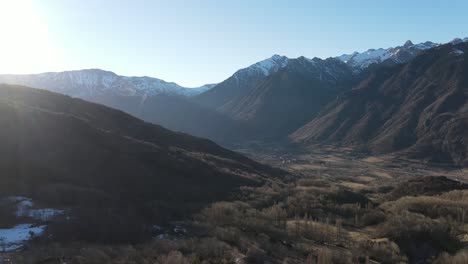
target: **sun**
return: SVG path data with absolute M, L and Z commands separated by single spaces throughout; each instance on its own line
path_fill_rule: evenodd
M 55 64 L 61 59 L 58 55 L 58 50 L 54 43 L 45 21 L 42 17 L 34 2 L 30 0 L 0 0 L 0 73 L 31 73 L 43 71 L 43 69 L 50 68 L 51 64 Z

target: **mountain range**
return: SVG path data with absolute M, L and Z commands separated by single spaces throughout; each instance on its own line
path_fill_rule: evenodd
M 322 60 L 317 58 L 311 59 L 301 57 L 296 59 L 287 59 L 287 64 L 263 78 L 250 81 L 250 88 L 234 96 L 230 96 L 228 101 L 214 109 L 234 119 L 248 124 L 254 131 L 255 136 L 274 138 L 280 137 L 288 134 L 308 120 L 326 104 L 345 88 L 347 83 L 353 82 L 352 73 L 347 65 L 340 61 L 335 59 Z M 224 91 L 233 90 L 239 91 L 235 85 L 231 86 L 237 74 L 207 92 L 194 97 L 194 101 L 203 104 L 206 98 L 216 93 L 226 96 Z M 214 101 L 220 102 L 224 99 L 217 100 L 220 96 L 216 96 Z M 208 103 L 207 107 L 213 106 Z
M 132 261 L 136 263 L 217 263 L 221 261 L 245 263 L 329 263 L 335 260 L 345 263 L 350 260 L 396 263 L 424 263 L 438 255 L 447 256 L 463 248 L 466 183 L 462 183 L 468 162 L 468 40 L 457 39 L 445 44 L 407 42 L 396 48 L 370 50 L 326 59 L 301 57 L 292 58 L 276 55 L 238 71 L 221 83 L 190 90 L 155 78 L 122 76 L 102 70 L 88 70 L 32 75 L 0 75 L 0 91 L 0 245 L 3 249 L 0 259 L 16 263 L 125 263 Z M 181 253 L 174 257 L 171 252 Z
M 438 157 L 423 157 L 433 161 L 443 161 L 465 164 L 466 160 L 465 136 L 461 132 L 464 125 L 466 93 L 464 59 L 468 38 L 454 40 L 446 44 L 427 42 L 416 44 L 409 41 L 400 46 L 384 49 L 372 49 L 325 59 L 300 57 L 293 59 L 277 55 L 239 70 L 226 80 L 214 85 L 207 85 L 194 89 L 188 89 L 158 79 L 146 77 L 126 77 L 100 70 L 89 70 L 33 75 L 0 75 L 0 82 L 19 84 L 54 91 L 116 108 L 149 122 L 156 123 L 173 130 L 211 139 L 222 144 L 242 143 L 252 140 L 291 140 L 297 144 L 306 145 L 313 142 L 322 142 L 360 146 L 375 153 L 385 153 L 397 151 L 416 156 L 428 149 L 437 149 Z M 448 107 L 452 101 L 442 102 L 446 97 L 457 102 L 456 107 Z M 446 143 L 456 139 L 456 143 Z
M 38 74 L 20 75 L 1 75 L 0 81 L 4 83 L 24 85 L 36 88 L 44 89 L 68 95 L 74 97 L 90 100 L 97 97 L 101 97 L 111 95 L 138 97 L 143 101 L 148 97 L 154 96 L 160 94 L 171 94 L 187 96 L 193 96 L 212 88 L 216 84 L 207 84 L 200 87 L 192 88 L 186 88 L 172 82 L 167 82 L 160 79 L 145 76 L 143 77 L 133 77 L 121 76 L 109 71 L 97 69 L 87 69 L 85 70 L 80 70 L 60 72 L 51 72 Z
M 352 89 L 342 94 L 324 109 L 317 117 L 291 135 L 296 142 L 313 142 L 322 141 L 352 145 L 366 145 L 371 152 L 384 153 L 403 151 L 413 157 L 429 159 L 431 161 L 454 163 L 468 165 L 468 138 L 466 132 L 468 128 L 468 66 L 467 61 L 468 43 L 442 45 L 429 50 L 421 56 L 417 56 L 406 64 L 391 66 L 382 66 L 369 73 Z
M 407 62 L 423 51 L 429 49 L 433 48 L 440 45 L 429 41 L 422 43 L 414 44 L 409 40 L 402 45 L 392 48 L 382 49 L 384 48 L 374 49 L 370 49 L 362 53 L 356 52 L 352 54 L 346 54 L 336 57 L 338 59 L 344 62 L 352 67 L 356 71 L 360 71 L 368 67 L 373 64 L 377 64 L 385 61 L 386 60 L 390 60 L 396 63 L 403 63 Z

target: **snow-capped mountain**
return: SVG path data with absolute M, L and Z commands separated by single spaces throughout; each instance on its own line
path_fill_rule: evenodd
M 463 39 L 460 38 L 456 38 L 449 42 L 450 43 L 454 45 L 464 42 L 468 42 L 468 37 Z
M 315 80 L 326 83 L 335 83 L 350 71 L 348 66 L 343 62 L 335 58 L 330 58 L 323 60 L 319 58 L 310 59 L 303 56 L 296 58 L 289 58 L 285 56 L 273 55 L 273 56 L 244 68 L 237 71 L 230 77 L 212 89 L 206 92 L 194 97 L 194 100 L 201 105 L 214 109 L 222 113 L 235 118 L 240 119 L 236 113 L 241 112 L 239 106 L 244 104 L 239 103 L 247 96 L 259 85 L 271 76 L 285 72 L 289 73 L 294 72 L 291 76 L 298 74 L 302 76 L 307 76 Z
M 230 77 L 209 90 L 195 97 L 195 101 L 199 104 L 215 109 L 223 105 L 230 100 L 241 95 L 245 92 L 250 90 L 255 84 L 272 74 L 287 66 L 290 60 L 290 59 L 284 56 L 274 55 L 272 57 L 258 62 L 247 67 L 237 71 Z
M 290 59 L 288 57 L 275 54 L 271 57 L 267 59 L 260 61 L 245 68 L 239 70 L 234 73 L 231 78 L 241 81 L 247 78 L 263 78 L 270 75 L 287 66 Z
M 302 73 L 321 81 L 333 83 L 335 82 L 343 76 L 348 74 L 350 71 L 346 64 L 341 61 L 334 58 L 321 59 L 316 57 L 312 59 L 310 59 L 302 56 L 295 59 L 289 59 L 289 62 L 285 69 L 290 72 L 295 72 Z
M 402 46 L 392 47 L 385 49 L 381 48 L 377 49 L 370 49 L 362 53 L 356 52 L 352 54 L 344 54 L 334 58 L 336 58 L 344 62 L 353 68 L 356 73 L 366 68 L 372 64 L 379 63 L 389 59 L 396 63 L 405 63 L 407 62 L 424 51 L 442 45 L 428 41 L 422 43 L 414 44 L 408 39 Z M 468 37 L 463 39 L 456 38 L 448 43 L 455 44 L 464 42 L 468 42 Z
M 254 84 L 250 90 L 230 100 L 220 107 L 217 110 L 237 120 L 252 122 L 256 124 L 262 124 L 262 127 L 268 130 L 290 130 L 292 125 L 296 121 L 300 123 L 304 116 L 308 117 L 317 111 L 317 106 L 325 104 L 330 100 L 335 97 L 338 92 L 342 90 L 342 83 L 351 84 L 353 76 L 350 67 L 339 60 L 333 58 L 323 59 L 317 58 L 309 59 L 302 56 L 295 59 L 288 59 L 285 67 Z M 281 110 L 277 111 L 279 105 L 281 105 Z M 258 128 L 259 132 L 263 128 Z
M 0 75 L 0 83 L 16 84 L 23 85 L 35 88 L 45 89 L 80 98 L 92 98 L 96 96 L 112 93 L 112 94 L 122 96 L 133 96 L 144 97 L 153 96 L 159 94 L 171 94 L 189 96 L 193 96 L 212 88 L 215 84 L 210 84 L 195 88 L 186 88 L 172 82 L 166 82 L 157 78 L 147 77 L 133 77 L 121 76 L 109 71 L 97 69 L 82 70 L 59 72 L 51 72 L 38 74 L 20 75 Z
M 356 52 L 352 54 L 346 54 L 336 57 L 338 59 L 344 62 L 353 68 L 357 71 L 362 70 L 366 68 L 371 64 L 380 63 L 386 60 L 390 59 L 397 63 L 404 63 L 408 61 L 416 56 L 423 51 L 440 45 L 429 41 L 422 43 L 414 44 L 408 39 L 403 46 L 393 47 L 385 49 L 381 48 L 377 49 L 370 49 L 362 53 Z
M 344 54 L 340 56 L 334 57 L 350 66 L 357 72 L 362 70 L 373 64 L 382 62 L 388 59 L 392 60 L 396 63 L 405 63 L 421 53 L 423 51 L 439 46 L 440 44 L 427 41 L 422 43 L 414 44 L 409 40 L 401 46 L 386 48 L 370 49 L 364 52 L 355 52 L 351 54 Z M 234 73 L 230 79 L 232 78 L 241 82 L 246 78 L 259 77 L 266 77 L 286 67 L 293 59 L 288 57 L 275 54 L 271 57 L 253 64 L 245 68 L 239 70 Z M 463 42 L 468 42 L 468 37 L 463 39 L 457 38 L 448 43 L 456 44 Z M 318 58 L 308 59 L 304 57 L 299 57 L 313 62 L 321 61 Z
M 409 39 L 404 45 L 385 49 L 384 48 L 370 49 L 364 52 L 355 52 L 351 54 L 345 54 L 333 58 L 335 58 L 345 63 L 358 73 L 372 64 L 380 63 L 388 59 L 390 59 L 397 63 L 403 63 L 407 62 L 419 54 L 423 51 L 439 46 L 439 44 L 428 41 L 423 43 L 413 44 Z M 292 59 L 285 56 L 278 55 L 274 55 L 271 57 L 239 70 L 230 77 L 241 81 L 246 78 L 257 77 L 266 77 L 286 67 Z M 462 39 L 457 38 L 450 42 L 454 44 L 462 42 L 467 42 L 468 38 Z M 304 57 L 300 57 L 312 62 L 321 60 L 317 58 L 309 59 Z
M 247 68 L 237 71 L 238 75 L 239 73 L 256 72 L 261 73 L 266 76 L 271 74 L 288 65 L 289 59 L 289 58 L 275 54 L 271 57 L 267 59 L 263 60 L 252 65 Z
M 336 61 L 332 58 L 325 60 L 316 57 L 311 59 L 307 58 L 303 56 L 296 58 L 289 58 L 285 56 L 273 55 L 272 57 L 256 63 L 246 68 L 240 70 L 235 73 L 232 77 L 239 78 L 243 75 L 250 75 L 266 77 L 271 75 L 277 72 L 282 69 L 287 68 L 294 69 L 300 71 L 314 71 L 312 72 L 323 70 L 324 72 L 328 72 L 332 70 L 330 67 L 339 62 Z

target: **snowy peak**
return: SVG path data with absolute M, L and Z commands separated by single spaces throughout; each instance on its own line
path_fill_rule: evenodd
M 285 67 L 288 63 L 289 59 L 286 57 L 275 54 L 272 57 L 256 63 L 247 68 L 249 70 L 258 72 L 263 73 L 263 75 L 267 76 L 279 70 L 280 69 Z
M 97 69 L 80 70 L 60 72 L 50 72 L 38 74 L 24 75 L 0 75 L 0 83 L 15 84 L 29 86 L 35 88 L 45 89 L 81 98 L 92 98 L 95 96 L 112 94 L 122 96 L 138 96 L 143 97 L 152 96 L 160 94 L 171 94 L 189 96 L 196 95 L 213 87 L 214 85 L 210 84 L 195 88 L 186 88 L 172 82 L 166 82 L 163 80 L 146 76 L 142 77 L 133 77 L 121 76 L 109 71 Z
M 230 80 L 243 85 L 250 80 L 254 82 L 261 80 L 281 70 L 301 72 L 307 72 L 321 80 L 327 79 L 334 80 L 338 79 L 338 76 L 349 68 L 342 60 L 335 58 L 322 59 L 315 57 L 311 59 L 303 56 L 296 58 L 289 58 L 285 56 L 275 55 L 269 58 L 256 63 L 246 68 L 237 71 L 230 79 Z M 359 53 L 355 53 L 351 55 L 343 55 L 351 57 Z
M 316 71 L 320 68 L 324 69 L 323 68 L 327 60 L 323 60 L 319 58 L 310 59 L 303 56 L 296 58 L 289 58 L 285 56 L 275 55 L 269 58 L 256 63 L 246 68 L 240 70 L 235 73 L 231 78 L 239 82 L 242 82 L 248 79 L 252 79 L 259 80 L 271 75 L 281 70 L 286 68 L 301 71 Z M 343 63 L 335 59 L 331 58 L 336 64 L 336 62 Z
M 404 48 L 408 48 L 414 45 L 411 40 L 407 40 L 404 44 L 403 46 Z
M 463 40 L 459 38 L 456 38 L 451 41 L 448 43 L 455 45 L 463 42 Z
M 381 48 L 377 49 L 370 49 L 362 53 L 356 52 L 352 54 L 346 54 L 336 57 L 338 59 L 347 64 L 353 68 L 356 73 L 366 68 L 372 64 L 380 63 L 384 61 L 389 59 L 397 63 L 404 63 L 410 60 L 425 50 L 438 46 L 439 44 L 434 43 L 429 41 L 423 43 L 415 44 L 414 45 L 412 41 L 408 40 L 401 46 L 388 48 L 386 49 Z

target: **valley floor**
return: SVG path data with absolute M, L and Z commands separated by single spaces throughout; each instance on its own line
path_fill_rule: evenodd
M 198 213 L 170 227 L 171 233 L 159 226 L 152 240 L 139 243 L 126 243 L 107 244 L 87 242 L 59 243 L 38 239 L 30 243 L 28 249 L 12 256 L 13 263 L 35 263 L 39 260 L 49 260 L 44 263 L 224 263 L 468 263 L 468 218 L 466 214 L 468 208 L 468 186 L 463 182 L 468 181 L 468 170 L 446 165 L 431 165 L 416 161 L 402 159 L 396 156 L 364 156 L 350 149 L 331 146 L 312 146 L 306 149 L 292 146 L 253 143 L 235 149 L 263 163 L 278 167 L 289 172 L 284 178 L 272 178 L 260 187 L 242 187 L 239 193 L 228 200 L 211 203 Z
M 244 154 L 253 159 L 263 163 L 289 171 L 294 175 L 319 177 L 327 180 L 332 181 L 338 185 L 360 191 L 372 188 L 377 188 L 387 184 L 393 185 L 399 182 L 407 180 L 414 177 L 435 176 L 444 176 L 459 181 L 468 182 L 468 168 L 462 168 L 449 164 L 431 164 L 421 161 L 408 159 L 400 157 L 396 154 L 382 155 L 375 156 L 362 154 L 350 148 L 346 148 L 329 145 L 312 145 L 308 147 L 301 147 L 294 145 L 284 144 L 280 145 L 255 142 L 241 147 L 236 145 L 235 150 Z

